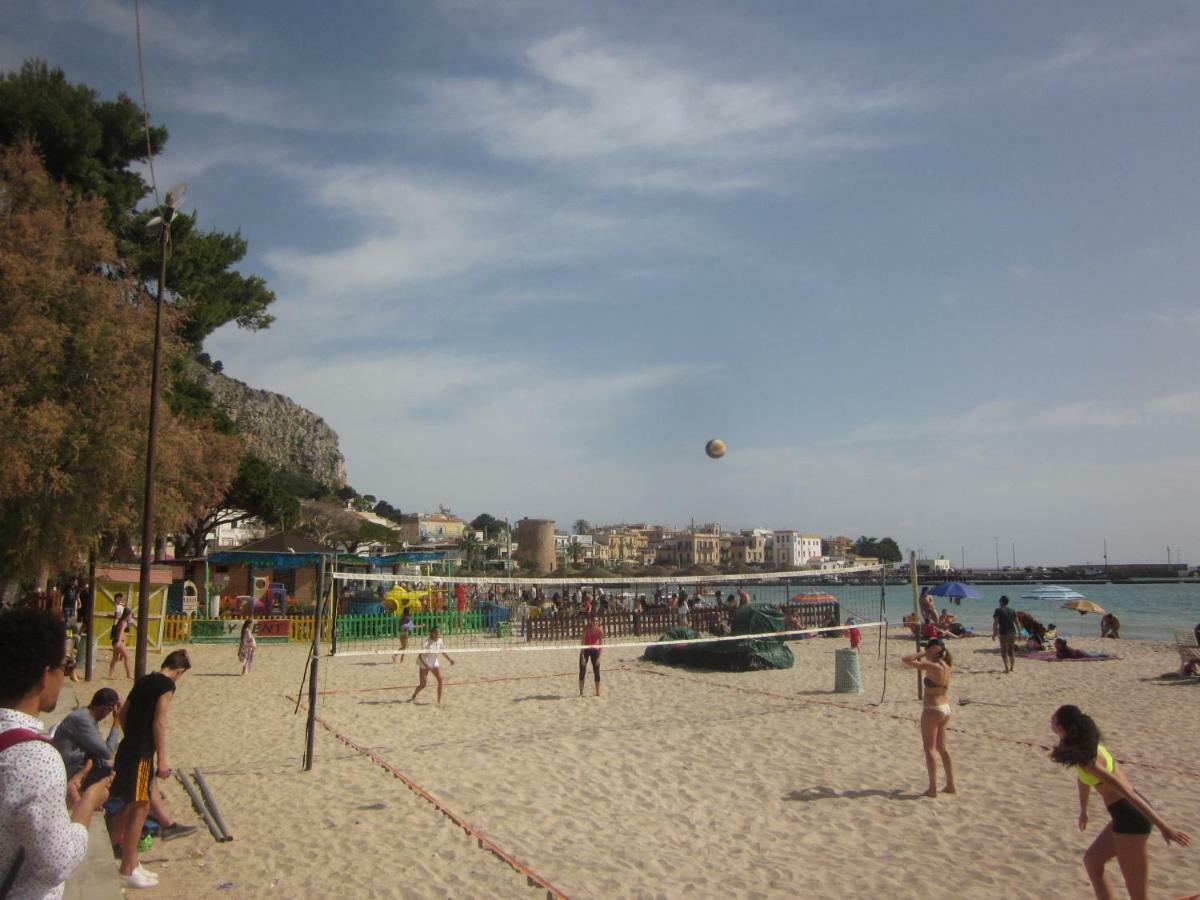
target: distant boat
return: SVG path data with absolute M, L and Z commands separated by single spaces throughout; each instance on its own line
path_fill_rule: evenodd
M 833 595 L 828 593 L 805 593 L 795 595 L 790 598 L 789 602 L 794 603 L 836 603 L 838 598 Z

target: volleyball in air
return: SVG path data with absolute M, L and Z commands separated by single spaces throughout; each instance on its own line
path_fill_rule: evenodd
M 705 447 L 705 451 L 708 457 L 715 459 L 723 457 L 726 451 L 726 446 L 723 440 L 714 438 L 708 441 Z

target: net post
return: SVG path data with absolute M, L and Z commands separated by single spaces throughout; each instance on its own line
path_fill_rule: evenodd
M 886 588 L 887 570 L 885 563 L 880 570 L 880 603 L 879 622 L 886 622 Z M 886 628 L 886 623 L 879 631 L 877 650 L 877 659 L 882 654 L 882 650 L 884 635 Z
M 304 760 L 304 771 L 310 771 L 313 766 L 313 756 L 316 724 L 315 720 L 318 689 L 318 667 L 320 655 L 320 639 L 322 606 L 324 601 L 325 575 L 325 555 L 321 554 L 321 558 L 318 581 L 318 591 L 314 611 L 314 630 L 309 671 L 309 704 L 306 728 L 306 750 Z
M 332 591 L 330 620 L 331 622 L 331 647 L 330 652 L 331 656 L 336 655 L 337 651 L 337 627 L 338 607 L 337 584 L 336 579 L 331 582 Z M 337 558 L 335 554 L 331 562 L 331 572 L 336 574 L 337 568 Z M 324 597 L 324 593 L 322 593 L 322 600 Z
M 914 627 L 916 648 L 918 654 L 921 649 L 921 633 L 922 629 L 917 564 L 915 551 L 910 551 L 910 581 L 913 600 L 915 619 Z M 916 678 L 917 692 L 917 699 L 923 699 L 923 688 L 921 674 L 918 669 Z

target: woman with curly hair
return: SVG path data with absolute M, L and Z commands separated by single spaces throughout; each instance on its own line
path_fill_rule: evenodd
M 1078 824 L 1082 832 L 1088 823 L 1087 807 L 1091 789 L 1095 788 L 1105 803 L 1111 819 L 1084 854 L 1084 866 L 1097 898 L 1104 900 L 1114 897 L 1113 886 L 1105 868 L 1108 861 L 1116 856 L 1131 900 L 1144 900 L 1147 896 L 1148 874 L 1148 837 L 1155 826 L 1169 845 L 1172 841 L 1185 847 L 1190 841 L 1188 835 L 1169 826 L 1133 787 L 1109 750 L 1100 741 L 1101 736 L 1096 723 L 1076 706 L 1065 705 L 1056 709 L 1050 724 L 1059 741 L 1051 752 L 1051 758 L 1062 765 L 1076 767 L 1080 808 Z

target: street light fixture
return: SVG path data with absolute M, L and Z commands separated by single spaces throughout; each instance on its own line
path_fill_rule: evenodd
M 159 238 L 160 266 L 156 296 L 155 333 L 153 349 L 145 475 L 135 661 L 135 678 L 146 674 L 148 639 L 151 556 L 154 544 L 153 523 L 153 484 L 156 450 L 156 440 L 160 369 L 162 319 L 166 273 L 166 262 L 170 240 L 171 225 L 176 218 L 188 185 L 182 181 L 168 190 L 160 215 L 151 218 L 146 226 L 147 234 Z

